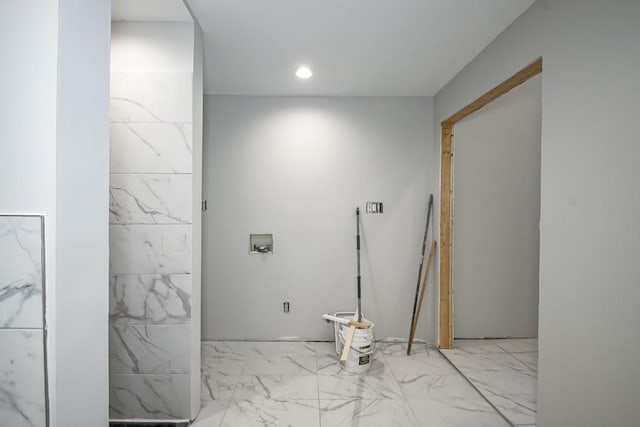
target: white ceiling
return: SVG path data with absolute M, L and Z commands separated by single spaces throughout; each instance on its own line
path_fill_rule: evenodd
M 112 0 L 112 21 L 162 21 L 185 22 L 194 22 L 182 0 Z
M 533 0 L 185 0 L 205 32 L 205 93 L 260 95 L 366 95 L 430 96 L 435 94 L 502 31 L 532 4 Z M 112 20 L 165 21 L 193 22 L 183 0 L 113 0 Z M 297 79 L 293 73 L 299 65 L 307 65 L 314 71 L 313 77 L 307 81 Z
M 206 93 L 254 95 L 377 95 L 430 96 L 436 93 L 501 32 L 532 4 L 532 0 L 186 0 L 205 32 L 205 89 Z M 299 64 L 307 64 L 315 72 L 311 79 L 304 81 L 295 78 L 294 71 Z

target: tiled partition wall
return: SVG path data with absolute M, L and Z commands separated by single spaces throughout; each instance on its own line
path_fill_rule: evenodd
M 110 228 L 110 415 L 112 419 L 190 419 L 190 347 L 192 288 L 192 73 L 168 72 L 111 72 Z
M 0 216 L 0 427 L 43 427 L 47 425 L 45 381 L 45 370 L 43 274 L 43 221 L 41 216 Z

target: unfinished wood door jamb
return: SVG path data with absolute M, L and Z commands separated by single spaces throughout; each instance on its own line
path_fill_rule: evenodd
M 453 348 L 452 275 L 453 249 L 452 242 L 453 220 L 453 171 L 454 137 L 453 130 L 456 123 L 538 74 L 542 72 L 542 58 L 538 58 L 536 61 L 519 71 L 514 75 L 441 122 L 441 162 L 440 219 L 440 249 L 439 254 L 440 258 L 439 321 L 439 347 L 444 349 Z

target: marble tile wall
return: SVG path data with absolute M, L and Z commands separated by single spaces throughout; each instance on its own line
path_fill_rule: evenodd
M 110 413 L 111 419 L 188 419 L 190 415 L 190 350 L 192 287 L 192 220 L 193 214 L 192 191 L 192 74 L 163 72 L 113 72 L 111 78 L 110 204 Z
M 43 312 L 44 305 L 43 290 L 43 219 L 39 216 L 0 216 L 0 426 L 23 427 L 46 427 L 45 358 Z

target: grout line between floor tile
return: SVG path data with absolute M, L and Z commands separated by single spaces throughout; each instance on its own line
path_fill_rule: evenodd
M 315 349 L 316 357 L 316 374 L 315 372 L 316 377 L 317 393 L 318 415 L 319 427 L 322 427 L 322 423 L 321 410 L 320 404 L 319 383 L 319 359 L 318 348 L 316 345 Z
M 420 425 L 419 419 L 408 399 L 400 382 L 396 377 L 391 368 L 385 355 L 381 351 L 379 353 L 384 361 L 384 365 L 389 369 L 391 375 L 396 382 L 400 390 L 402 396 L 402 400 L 407 406 L 411 412 L 414 421 L 416 426 Z M 427 349 L 427 358 L 428 356 L 428 347 Z
M 449 359 L 445 353 L 438 349 L 440 353 L 457 372 L 468 382 L 497 413 L 507 422 L 509 426 L 514 427 L 518 427 L 510 420 L 487 398 L 459 368 Z
M 532 372 L 536 373 L 536 380 L 537 378 L 537 371 L 532 368 L 525 363 L 521 360 L 516 357 L 513 353 L 509 352 L 506 353 L 512 357 L 512 358 L 516 360 L 525 367 Z
M 248 363 L 247 364 L 247 360 L 243 361 L 243 366 L 241 371 L 237 378 L 233 391 L 229 400 L 225 406 L 225 410 L 218 427 L 222 426 L 223 422 L 225 418 L 229 408 L 233 402 L 235 397 L 236 390 Z M 243 357 L 245 356 L 244 354 Z

